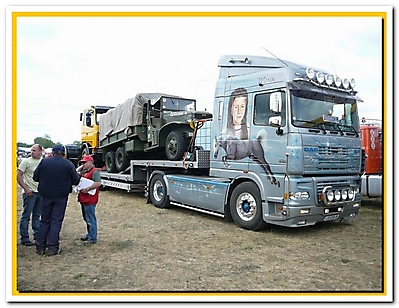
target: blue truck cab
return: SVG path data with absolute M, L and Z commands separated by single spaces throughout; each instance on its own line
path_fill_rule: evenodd
M 354 79 L 340 78 L 325 71 L 274 58 L 255 56 L 227 55 L 221 57 L 219 62 L 220 74 L 216 85 L 212 127 L 213 148 L 211 150 L 209 176 L 219 178 L 228 178 L 229 185 L 226 203 L 235 222 L 242 227 L 249 229 L 257 229 L 265 222 L 289 227 L 306 226 L 325 221 L 348 219 L 357 217 L 361 203 L 360 189 L 362 163 L 360 130 L 357 103 L 362 100 L 356 95 Z M 254 206 L 261 203 L 261 207 Z

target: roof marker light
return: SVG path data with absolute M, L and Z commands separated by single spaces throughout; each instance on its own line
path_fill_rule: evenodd
M 250 59 L 246 57 L 244 58 L 230 58 L 229 62 L 232 63 L 236 62 L 240 62 L 245 64 L 249 64 L 250 63 Z

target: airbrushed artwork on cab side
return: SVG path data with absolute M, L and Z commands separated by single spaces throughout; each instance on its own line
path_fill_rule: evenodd
M 275 177 L 265 157 L 264 149 L 262 145 L 266 140 L 267 132 L 263 129 L 259 131 L 255 139 L 249 139 L 249 131 L 250 129 L 247 120 L 247 114 L 248 94 L 246 89 L 242 88 L 237 88 L 232 93 L 229 100 L 227 126 L 214 140 L 214 156 L 215 160 L 219 156 L 220 149 L 224 149 L 225 155 L 220 156 L 222 161 L 226 167 L 231 167 L 227 160 L 239 160 L 248 157 L 255 162 L 260 165 L 265 172 L 270 183 L 279 187 L 280 187 L 280 182 Z

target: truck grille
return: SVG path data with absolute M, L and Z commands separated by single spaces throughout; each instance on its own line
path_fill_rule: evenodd
M 308 152 L 304 152 L 304 158 L 305 172 L 335 171 L 356 172 L 358 171 L 360 162 L 359 160 L 360 158 L 358 153 L 353 148 L 335 147 L 331 147 L 321 146 L 317 148 L 317 151 Z

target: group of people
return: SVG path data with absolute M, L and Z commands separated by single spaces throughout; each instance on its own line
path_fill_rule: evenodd
M 36 254 L 52 256 L 60 253 L 60 234 L 65 215 L 69 195 L 72 191 L 73 184 L 78 186 L 78 201 L 81 206 L 83 220 L 85 220 L 87 233 L 80 240 L 93 245 L 97 242 L 97 222 L 95 210 L 99 199 L 99 189 L 101 182 L 99 171 L 94 165 L 94 159 L 90 156 L 84 156 L 79 162 L 80 167 L 76 168 L 69 160 L 64 158 L 64 146 L 53 146 L 51 157 L 43 158 L 42 154 L 44 149 L 41 145 L 36 144 L 31 147 L 31 156 L 25 159 L 18 165 L 17 180 L 22 189 L 23 208 L 19 226 L 21 244 L 27 246 L 36 246 Z M 91 180 L 89 186 L 79 187 L 82 177 Z M 31 219 L 33 242 L 29 236 L 29 223 Z

